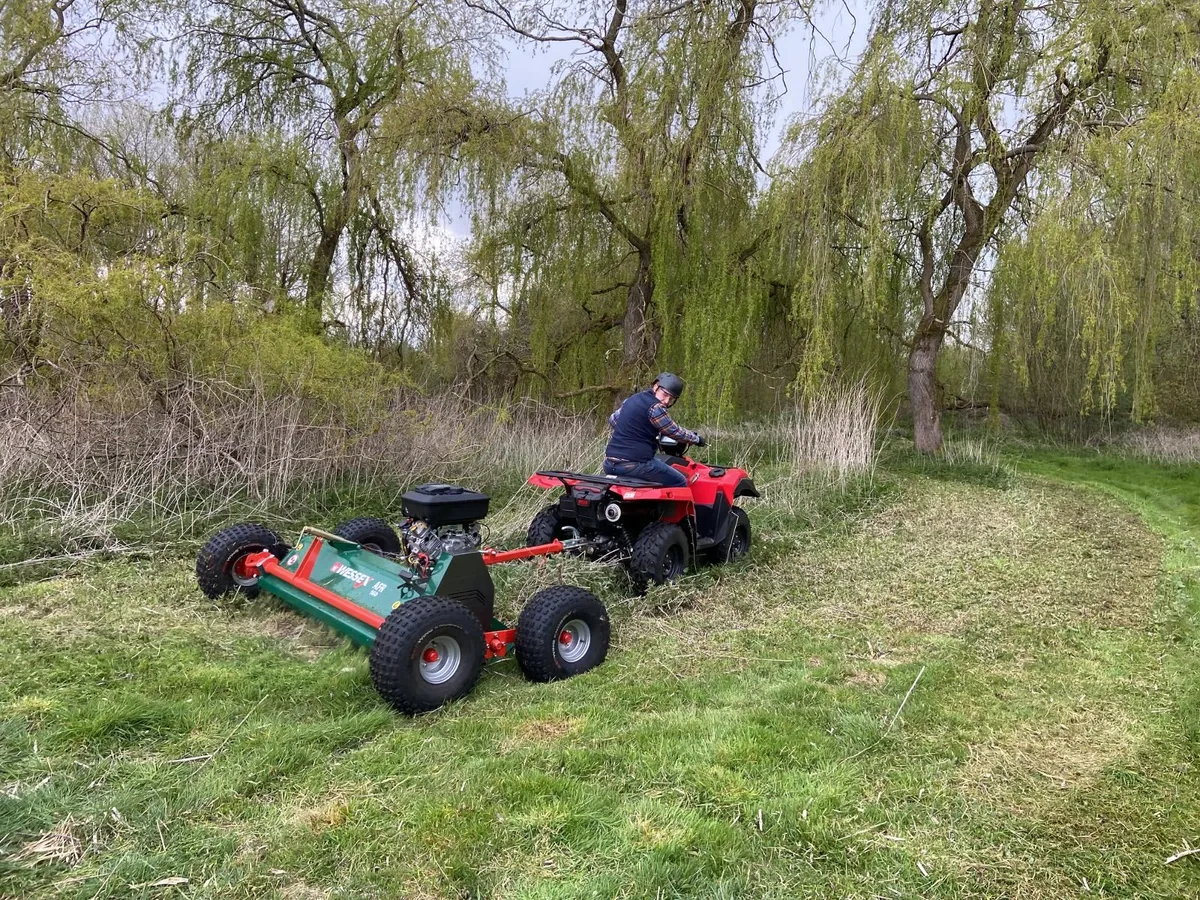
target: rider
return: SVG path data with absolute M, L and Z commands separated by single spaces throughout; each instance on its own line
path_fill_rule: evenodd
M 706 442 L 700 434 L 682 428 L 673 421 L 667 411 L 684 391 L 684 381 L 672 373 L 661 373 L 650 389 L 630 396 L 608 420 L 613 432 L 605 451 L 604 473 L 613 476 L 626 476 L 674 487 L 687 486 L 686 478 L 681 472 L 655 457 L 658 435 L 664 435 L 695 446 L 704 446 Z

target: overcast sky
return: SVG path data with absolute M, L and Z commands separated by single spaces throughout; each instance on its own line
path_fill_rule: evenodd
M 811 74 L 816 69 L 855 59 L 864 47 L 869 21 L 869 12 L 863 0 L 846 0 L 846 4 L 828 10 L 815 20 L 812 27 L 798 24 L 777 42 L 777 54 L 784 73 L 786 91 L 764 144 L 761 157 L 764 164 L 777 152 L 785 128 L 793 116 L 810 114 L 813 104 Z M 553 64 L 570 57 L 575 48 L 573 44 L 557 43 L 536 45 L 524 40 L 510 42 L 504 77 L 509 96 L 517 100 L 532 92 L 544 90 L 550 82 Z M 413 223 L 417 231 L 424 232 L 421 239 L 446 250 L 446 245 L 469 237 L 470 225 L 459 204 L 451 202 L 442 235 L 429 233 L 427 225 Z
M 778 148 L 782 133 L 788 119 L 795 114 L 807 112 L 811 107 L 810 77 L 811 67 L 832 64 L 835 55 L 843 60 L 851 60 L 861 52 L 867 32 L 867 11 L 860 0 L 851 0 L 847 6 L 840 5 L 823 13 L 814 23 L 816 29 L 798 24 L 777 43 L 777 53 L 783 68 L 787 90 L 773 128 L 764 148 L 764 159 L 771 157 Z M 562 43 L 548 44 L 532 48 L 529 42 L 511 45 L 505 77 L 509 95 L 517 99 L 529 92 L 544 89 L 550 80 L 553 63 L 570 56 L 574 45 Z

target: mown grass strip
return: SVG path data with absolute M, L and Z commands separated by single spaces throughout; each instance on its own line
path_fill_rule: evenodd
M 6 646 L 0 662 L 0 895 L 27 897 L 392 897 L 793 897 L 797 896 L 1070 897 L 1179 897 L 1200 893 L 1200 864 L 1191 855 L 1163 864 L 1200 840 L 1194 801 L 1200 790 L 1194 661 L 1196 596 L 1184 569 L 1200 563 L 1186 527 L 1157 538 L 1119 504 L 1036 475 L 995 483 L 905 471 L 854 520 L 755 512 L 759 547 L 747 563 L 695 575 L 682 584 L 631 600 L 614 573 L 570 564 L 518 567 L 503 575 L 506 603 L 558 578 L 584 581 L 603 594 L 614 610 L 618 640 L 609 663 L 586 677 L 551 685 L 525 684 L 509 662 L 492 668 L 469 699 L 415 722 L 394 717 L 370 691 L 364 656 L 268 602 L 211 605 L 192 587 L 188 558 L 167 559 L 153 572 L 117 560 L 68 577 L 7 589 L 0 602 Z M 1171 474 L 1117 471 L 1149 505 Z M 80 847 L 79 856 L 42 852 L 54 846 Z

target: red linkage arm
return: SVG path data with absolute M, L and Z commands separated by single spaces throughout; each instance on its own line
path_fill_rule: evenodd
M 564 545 L 559 539 L 550 543 L 507 551 L 499 551 L 489 548 L 483 551 L 483 560 L 486 565 L 494 564 L 556 554 L 564 551 Z

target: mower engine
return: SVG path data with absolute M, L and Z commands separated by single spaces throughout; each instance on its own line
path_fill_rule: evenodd
M 405 560 L 415 568 L 424 568 L 419 564 L 421 559 L 434 560 L 443 552 L 456 554 L 480 549 L 483 539 L 479 522 L 474 522 L 436 528 L 424 520 L 410 518 L 399 524 L 398 530 Z
M 483 539 L 479 522 L 487 513 L 489 496 L 456 486 L 443 484 L 423 484 L 402 495 L 402 510 L 408 518 L 398 528 L 404 559 L 417 572 L 427 575 L 433 564 L 442 553 L 457 554 L 481 549 Z

